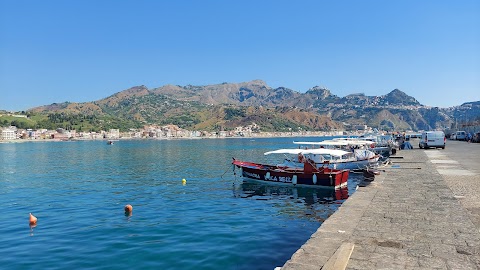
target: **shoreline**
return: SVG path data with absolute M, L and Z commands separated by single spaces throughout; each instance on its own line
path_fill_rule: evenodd
M 277 134 L 273 133 L 261 133 L 257 136 L 220 136 L 198 137 L 167 137 L 135 138 L 83 138 L 61 139 L 26 139 L 4 140 L 0 140 L 0 144 L 3 143 L 14 143 L 37 142 L 65 142 L 88 141 L 107 141 L 112 140 L 125 141 L 156 140 L 188 140 L 211 139 L 245 139 L 268 138 L 283 138 L 314 137 L 322 137 L 361 136 L 358 134 L 350 134 L 346 135 L 334 134 L 320 134 L 316 133 L 302 134 L 296 134 L 290 135 L 282 133 Z

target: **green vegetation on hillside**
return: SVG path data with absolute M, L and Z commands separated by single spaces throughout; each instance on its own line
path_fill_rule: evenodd
M 160 126 L 173 124 L 185 129 L 208 131 L 230 130 L 255 124 L 260 131 L 295 131 L 299 130 L 324 131 L 343 129 L 343 124 L 352 127 L 363 125 L 389 130 L 426 130 L 445 127 L 462 120 L 473 119 L 479 115 L 480 106 L 477 102 L 466 103 L 459 107 L 442 109 L 423 106 L 414 98 L 397 89 L 383 96 L 367 96 L 363 94 L 353 94 L 342 98 L 332 94 L 330 90 L 320 87 L 315 87 L 303 94 L 281 86 L 275 89 L 268 87 L 265 82 L 259 80 L 235 84 L 227 83 L 203 86 L 178 86 L 168 85 L 150 90 L 144 86 L 133 87 L 97 101 L 82 103 L 63 102 L 31 109 L 27 112 L 28 118 L 0 118 L 0 125 L 15 125 L 21 128 L 75 129 L 81 131 L 90 131 L 107 130 L 113 128 L 125 131 L 131 128 L 140 128 L 146 125 L 155 125 Z
M 305 110 L 300 110 L 294 107 L 281 107 L 271 108 L 259 106 L 245 106 L 230 104 L 207 104 L 197 101 L 176 99 L 161 93 L 148 92 L 143 86 L 127 90 L 98 101 L 83 103 L 64 103 L 36 108 L 29 111 L 30 119 L 36 117 L 35 126 L 50 129 L 63 128 L 68 130 L 87 131 L 109 130 L 113 128 L 125 131 L 131 128 L 140 128 L 146 125 L 156 125 L 160 126 L 172 124 L 187 130 L 199 130 L 215 132 L 221 130 L 232 130 L 240 126 L 258 125 L 260 131 L 281 131 L 314 130 L 329 130 L 329 126 L 337 127 L 333 121 L 322 119 L 319 124 L 320 115 L 313 112 L 306 114 Z M 311 122 L 312 116 L 316 121 Z
M 38 113 L 33 114 L 28 114 L 28 118 L 9 116 L 0 116 L 0 124 L 2 127 L 15 126 L 21 129 L 47 129 L 54 130 L 60 128 L 67 130 L 88 131 L 93 131 L 97 132 L 101 130 L 118 129 L 125 131 L 131 128 L 140 128 L 142 125 L 133 121 L 124 120 L 118 117 L 77 114 L 57 113 L 44 114 Z
M 6 115 L 2 115 L 1 117 L 0 115 L 0 126 L 4 127 L 13 126 L 14 126 L 21 129 L 34 129 L 38 128 L 38 126 L 37 122 L 31 119 L 26 118 L 22 117 L 18 117 Z

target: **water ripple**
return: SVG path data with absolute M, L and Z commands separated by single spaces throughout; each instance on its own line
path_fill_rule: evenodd
M 339 207 L 333 193 L 320 189 L 282 187 L 245 183 L 232 175 L 230 162 L 232 157 L 266 162 L 263 152 L 291 143 L 291 139 L 225 140 L 122 141 L 110 146 L 100 141 L 65 143 L 44 143 L 0 144 L 1 157 L 0 204 L 4 206 L 1 216 L 0 265 L 6 269 L 63 269 L 67 268 L 94 269 L 271 269 L 284 263 L 317 229 L 321 221 L 327 218 Z M 32 211 L 38 218 L 37 226 L 30 228 L 27 215 Z M 124 216 L 123 206 L 128 203 L 134 206 L 132 216 Z M 182 185 L 182 179 L 186 179 L 186 185 Z

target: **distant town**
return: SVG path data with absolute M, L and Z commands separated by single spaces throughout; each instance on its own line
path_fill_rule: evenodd
M 238 127 L 234 130 L 230 131 L 206 132 L 207 131 L 194 131 L 182 129 L 175 125 L 170 125 L 160 126 L 150 125 L 146 126 L 142 129 L 132 129 L 126 132 L 122 132 L 118 129 L 111 129 L 107 131 L 93 132 L 78 132 L 74 130 L 65 130 L 61 128 L 55 130 L 41 129 L 34 130 L 32 129 L 19 129 L 14 126 L 1 128 L 0 139 L 1 142 L 36 141 L 49 140 L 58 141 L 81 140 L 92 140 L 137 139 L 189 139 L 212 138 L 254 137 L 283 137 L 306 136 L 338 136 L 347 134 L 343 131 L 334 131 L 330 132 L 314 131 L 305 131 L 301 130 L 285 132 L 260 132 L 255 124 L 244 127 Z
M 233 130 L 227 131 L 210 132 L 206 131 L 194 131 L 181 128 L 175 125 L 166 125 L 162 126 L 152 125 L 147 125 L 140 129 L 131 129 L 123 133 L 118 129 L 111 129 L 97 132 L 89 131 L 85 131 L 67 130 L 60 128 L 54 130 L 44 129 L 21 129 L 14 126 L 0 127 L 0 142 L 44 141 L 96 140 L 144 139 L 189 139 L 212 138 L 269 137 L 284 137 L 307 136 L 331 136 L 354 135 L 360 135 L 373 130 L 365 125 L 358 126 L 356 131 L 351 132 L 341 131 L 307 131 L 300 128 L 286 132 L 261 132 L 260 127 L 254 123 L 250 125 L 237 127 Z M 14 117 L 27 117 L 24 115 L 12 115 Z
M 178 126 L 173 124 L 160 126 L 158 125 L 146 125 L 142 128 L 138 129 L 131 129 L 121 132 L 120 129 L 113 129 L 97 131 L 85 131 L 69 130 L 62 128 L 58 128 L 54 130 L 39 128 L 41 129 L 23 129 L 12 125 L 7 127 L 0 127 L 0 143 L 13 142 L 42 141 L 65 141 L 88 140 L 108 140 L 163 139 L 191 139 L 214 138 L 239 138 L 246 137 L 250 138 L 261 137 L 281 137 L 336 136 L 358 136 L 379 131 L 375 128 L 370 127 L 366 125 L 353 125 L 348 126 L 350 130 L 315 131 L 305 130 L 299 127 L 285 132 L 268 132 L 262 131 L 259 125 L 252 123 L 251 125 L 239 126 L 227 131 L 222 130 L 214 132 L 183 129 Z M 462 127 L 469 133 L 475 134 L 480 128 L 477 124 Z M 421 131 L 404 130 L 404 131 L 385 131 L 382 133 L 400 133 L 421 134 Z M 445 133 L 448 138 L 455 133 L 456 129 L 444 129 Z M 9 113 L 8 116 L 20 118 L 27 118 L 27 115 Z

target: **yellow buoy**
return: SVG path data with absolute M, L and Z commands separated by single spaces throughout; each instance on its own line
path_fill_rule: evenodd
M 186 185 L 186 179 L 182 179 L 182 185 Z

